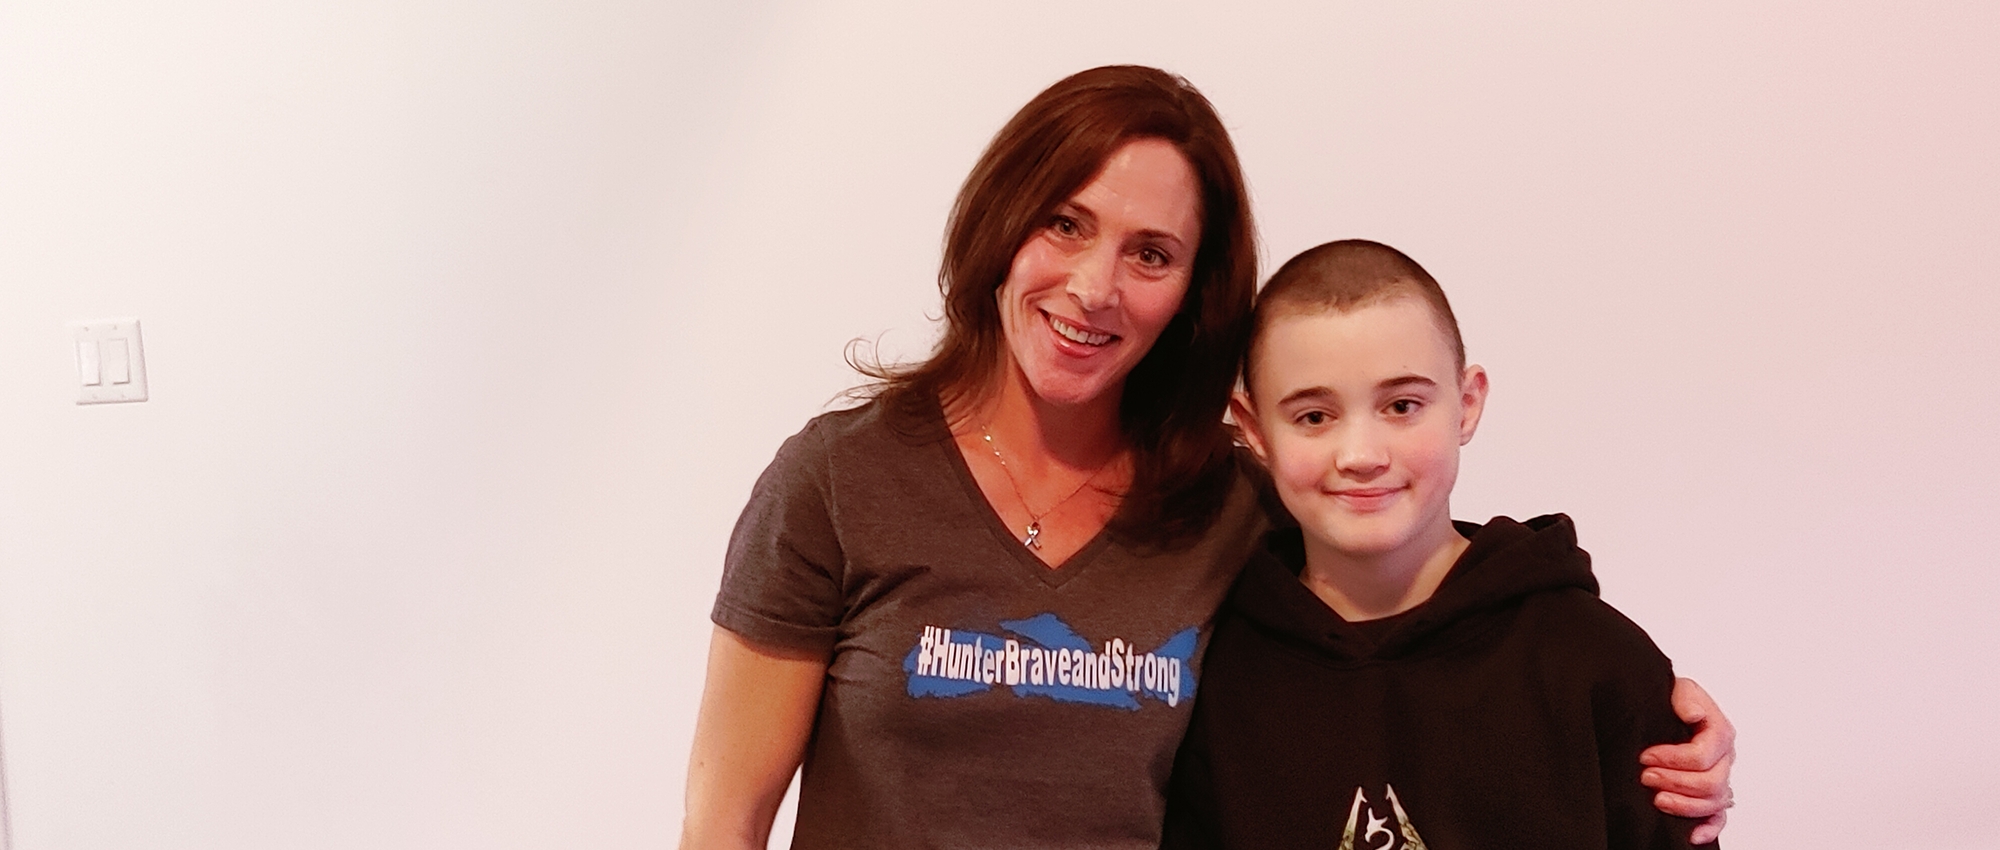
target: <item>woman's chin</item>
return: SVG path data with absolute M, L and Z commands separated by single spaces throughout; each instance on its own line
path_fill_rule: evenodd
M 1097 375 L 1054 375 L 1041 377 L 1030 376 L 1028 383 L 1038 401 L 1055 407 L 1079 409 L 1106 403 L 1114 406 L 1119 402 L 1122 388 L 1122 381 L 1112 381 Z
M 1036 346 L 1018 342 L 1010 343 L 1011 366 L 1016 376 L 1037 402 L 1060 408 L 1085 408 L 1105 404 L 1116 407 L 1121 399 L 1125 377 L 1136 364 L 1124 362 L 1123 339 L 1085 357 L 1064 350 L 1060 345 Z

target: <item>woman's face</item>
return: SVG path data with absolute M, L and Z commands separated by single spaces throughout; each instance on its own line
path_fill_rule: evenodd
M 1188 287 L 1201 232 L 1200 190 L 1194 171 L 1175 145 L 1159 139 L 1138 139 L 1115 150 L 1094 179 L 1056 209 L 1017 251 L 1005 282 L 997 292 L 1002 327 L 1011 360 L 1040 400 L 1065 406 L 1117 400 L 1124 381 L 1176 313 Z

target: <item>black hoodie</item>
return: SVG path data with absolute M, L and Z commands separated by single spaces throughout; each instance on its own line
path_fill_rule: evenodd
M 1459 850 L 1469 848 L 1685 848 L 1695 821 L 1661 814 L 1640 782 L 1639 751 L 1656 743 L 1686 741 L 1690 732 L 1671 710 L 1672 666 L 1641 629 L 1597 598 L 1597 584 L 1567 516 L 1551 515 L 1521 523 L 1497 517 L 1485 526 L 1457 524 L 1471 543 L 1429 601 L 1393 618 L 1357 624 L 1345 621 L 1300 582 L 1304 543 L 1297 528 L 1273 532 L 1236 583 L 1215 627 L 1191 724 L 1171 781 L 1163 847 L 1343 850 Z

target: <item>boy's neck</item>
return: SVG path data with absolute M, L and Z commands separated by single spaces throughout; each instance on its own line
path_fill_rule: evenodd
M 1447 520 L 1392 552 L 1363 554 L 1342 551 L 1308 533 L 1305 537 L 1306 563 L 1299 576 L 1303 584 L 1345 620 L 1352 622 L 1380 619 L 1408 611 L 1429 600 L 1469 543 Z

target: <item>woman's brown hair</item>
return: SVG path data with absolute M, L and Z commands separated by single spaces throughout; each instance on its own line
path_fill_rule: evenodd
M 855 365 L 881 382 L 873 392 L 886 403 L 917 408 L 942 401 L 947 407 L 989 389 L 1006 348 L 995 293 L 1005 281 L 1016 253 L 1062 204 L 1094 178 L 1112 154 L 1132 140 L 1152 138 L 1170 142 L 1187 158 L 1201 186 L 1202 230 L 1187 293 L 1175 317 L 1126 379 L 1121 400 L 1121 424 L 1134 453 L 1134 475 L 1117 523 L 1142 539 L 1172 543 L 1199 531 L 1211 521 L 1228 488 L 1231 445 L 1221 421 L 1244 347 L 1256 276 L 1254 233 L 1245 183 L 1230 138 L 1211 104 L 1186 79 L 1144 66 L 1105 66 L 1071 75 L 1038 94 L 997 133 L 969 175 L 954 204 L 946 234 L 940 280 L 946 330 L 929 360 L 905 368 Z

